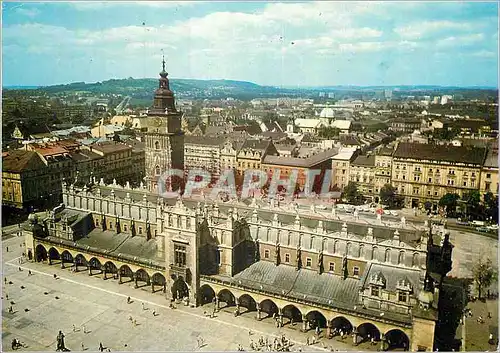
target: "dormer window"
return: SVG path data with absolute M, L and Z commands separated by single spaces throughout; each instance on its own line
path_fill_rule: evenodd
M 407 303 L 409 298 L 409 296 L 408 292 L 403 291 L 399 291 L 398 294 L 398 302 L 402 302 Z
M 380 295 L 380 288 L 377 286 L 372 286 L 371 289 L 371 293 L 370 291 L 371 296 L 379 297 Z

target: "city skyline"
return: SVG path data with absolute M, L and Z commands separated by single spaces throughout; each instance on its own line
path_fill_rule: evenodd
M 162 49 L 167 57 L 167 69 L 173 78 L 220 79 L 248 81 L 263 85 L 296 87 L 345 85 L 362 86 L 421 85 L 498 87 L 498 3 L 456 2 L 413 2 L 409 3 L 391 2 L 374 3 L 370 2 L 243 3 L 225 2 L 161 2 L 121 3 L 99 2 L 47 3 L 16 3 L 3 3 L 3 86 L 21 85 L 30 86 L 59 84 L 81 81 L 90 82 L 129 77 L 156 77 L 161 65 Z

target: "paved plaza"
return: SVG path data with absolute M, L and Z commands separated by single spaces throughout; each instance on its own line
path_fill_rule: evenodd
M 147 288 L 135 290 L 130 283 L 120 285 L 114 280 L 103 280 L 100 275 L 91 276 L 85 271 L 74 273 L 55 265 L 27 263 L 19 264 L 19 258 L 24 248 L 24 238 L 15 236 L 3 238 L 3 272 L 8 284 L 3 283 L 2 340 L 4 350 L 10 350 L 11 340 L 17 338 L 27 346 L 24 350 L 38 351 L 55 350 L 57 333 L 61 329 L 66 336 L 65 341 L 67 347 L 73 351 L 85 350 L 97 352 L 100 342 L 112 351 L 203 351 L 224 350 L 235 351 L 239 343 L 248 351 L 252 339 L 255 343 L 261 335 L 272 340 L 283 332 L 294 344 L 291 350 L 375 350 L 379 348 L 366 345 L 355 347 L 350 344 L 350 340 L 322 339 L 314 346 L 305 346 L 307 336 L 312 337 L 312 333 L 304 334 L 296 328 L 276 328 L 271 319 L 259 322 L 254 319 L 254 312 L 235 318 L 230 311 L 218 313 L 216 318 L 205 317 L 204 311 L 210 311 L 211 307 L 190 308 L 179 305 L 174 310 L 168 307 L 169 302 L 161 292 L 153 294 Z M 455 246 L 453 256 L 453 268 L 451 275 L 459 277 L 470 276 L 471 265 L 479 256 L 490 257 L 496 264 L 498 243 L 496 239 L 451 230 L 450 239 Z M 198 347 L 198 338 L 203 338 L 205 345 Z M 15 313 L 8 313 L 11 301 Z M 127 304 L 127 296 L 132 297 L 133 303 Z M 130 316 L 137 321 L 136 326 L 129 320 Z M 28 269 L 34 274 L 28 277 Z M 143 311 L 142 302 L 147 309 Z M 73 324 L 77 330 L 73 332 Z M 154 317 L 153 310 L 158 314 Z
M 192 308 L 179 305 L 174 310 L 168 307 L 169 302 L 161 292 L 153 294 L 145 289 L 134 289 L 130 283 L 119 285 L 115 280 L 104 280 L 99 276 L 89 276 L 87 271 L 73 273 L 56 265 L 27 263 L 19 264 L 18 259 L 23 249 L 21 236 L 3 240 L 4 275 L 7 279 L 7 284 L 3 283 L 2 340 L 4 350 L 11 351 L 11 342 L 15 337 L 27 346 L 22 350 L 41 351 L 54 351 L 56 347 L 56 337 L 59 330 L 64 331 L 66 347 L 73 351 L 85 350 L 98 351 L 100 342 L 112 351 L 211 351 L 218 350 L 235 351 L 240 343 L 246 350 L 250 350 L 250 340 L 257 341 L 261 335 L 272 340 L 283 333 L 294 343 L 292 350 L 357 350 L 349 344 L 349 340 L 321 339 L 316 345 L 305 347 L 307 336 L 312 337 L 312 333 L 305 334 L 295 329 L 275 327 L 271 319 L 259 322 L 254 319 L 254 312 L 237 318 L 230 312 L 221 311 L 215 318 L 206 317 L 203 312 L 209 308 Z M 206 344 L 199 349 L 197 342 L 201 336 Z M 12 300 L 14 313 L 7 312 Z M 358 345 L 357 349 L 376 349 Z M 130 321 L 130 317 L 137 321 L 137 327 Z M 127 304 L 128 295 L 134 302 Z M 73 333 L 73 324 L 78 330 Z M 34 275 L 28 275 L 29 268 Z M 147 310 L 143 310 L 143 302 Z M 158 314 L 154 317 L 153 310 Z M 8 245 L 9 252 L 5 251 Z
M 472 265 L 480 258 L 485 260 L 488 258 L 492 260 L 493 264 L 498 265 L 498 239 L 476 234 L 454 230 L 450 230 L 450 241 L 454 246 L 452 256 L 453 266 L 452 271 L 447 275 L 452 277 L 465 278 L 472 277 Z M 497 288 L 496 282 L 492 287 Z

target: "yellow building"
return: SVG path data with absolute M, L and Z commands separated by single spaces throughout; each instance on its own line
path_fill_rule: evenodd
M 365 198 L 372 198 L 376 196 L 375 191 L 374 185 L 375 175 L 375 155 L 371 155 L 367 156 L 363 155 L 358 155 L 351 163 L 350 177 L 350 181 L 355 182 L 358 186 L 358 191 L 362 193 Z
M 337 155 L 333 156 L 332 161 L 332 185 L 342 189 L 349 183 L 350 179 L 350 165 L 352 161 L 356 158 L 358 152 L 357 152 L 356 148 L 342 148 Z
M 2 205 L 26 210 L 32 207 L 40 207 L 48 197 L 48 184 L 50 180 L 50 170 L 37 153 L 32 151 L 18 150 L 6 152 L 2 155 Z
M 375 172 L 374 187 L 376 196 L 374 201 L 378 202 L 380 191 L 383 186 L 391 183 L 392 159 L 393 148 L 381 148 L 375 157 Z
M 237 169 L 238 175 L 243 175 L 246 169 L 256 169 L 260 170 L 262 161 L 266 155 L 277 155 L 277 151 L 274 145 L 271 140 L 259 140 L 248 139 L 244 143 L 240 150 L 238 151 L 237 156 Z
M 392 184 L 396 189 L 397 194 L 404 196 L 406 207 L 419 207 L 424 201 L 431 201 L 435 208 L 441 197 L 448 193 L 455 193 L 460 196 L 469 191 L 479 189 L 482 168 L 486 155 L 486 148 L 455 146 L 445 146 L 428 144 L 408 143 L 400 143 L 393 154 L 392 173 Z
M 494 195 L 498 196 L 499 189 L 498 168 L 498 151 L 489 150 L 487 154 L 485 162 L 481 171 L 480 186 L 480 193 L 484 194 L 491 191 Z

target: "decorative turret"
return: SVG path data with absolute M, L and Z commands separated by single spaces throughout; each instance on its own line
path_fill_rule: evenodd
M 166 72 L 165 65 L 166 64 L 164 56 L 162 58 L 162 71 L 158 74 L 160 75 L 159 82 L 159 86 L 155 93 L 153 107 L 149 110 L 148 115 L 167 115 L 171 113 L 177 113 L 175 106 L 175 101 L 173 93 L 170 89 L 169 84 L 168 73 Z

